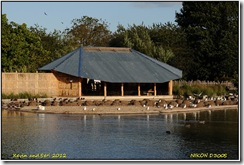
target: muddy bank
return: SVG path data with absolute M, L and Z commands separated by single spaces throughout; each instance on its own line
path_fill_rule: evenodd
M 170 109 L 166 110 L 162 108 L 158 108 L 154 107 L 145 108 L 140 106 L 121 106 L 117 107 L 105 106 L 101 107 L 87 106 L 85 111 L 83 107 L 76 107 L 78 106 L 66 107 L 62 106 L 56 107 L 46 107 L 45 110 L 39 110 L 34 106 L 26 107 L 22 109 L 19 110 L 19 112 L 29 112 L 36 113 L 57 114 L 74 114 L 95 115 L 107 115 L 128 114 L 146 114 L 175 113 L 182 113 L 193 112 L 209 110 L 213 110 L 234 109 L 238 109 L 238 105 L 229 105 L 225 106 L 217 106 L 209 108 L 205 107 L 197 108 L 187 108 L 183 109 L 178 107 L 179 108 Z
M 73 99 L 63 98 L 46 99 L 42 100 L 38 99 L 24 100 L 25 101 L 12 100 L 7 102 L 2 100 L 2 109 L 9 110 L 24 112 L 41 113 L 64 114 L 87 114 L 85 115 L 94 114 L 99 114 L 97 115 L 106 114 L 150 114 L 171 113 L 192 112 L 196 111 L 209 110 L 234 109 L 238 109 L 238 99 L 233 97 L 229 99 L 195 99 L 176 99 L 172 100 L 154 99 L 132 100 L 122 100 L 118 99 L 112 100 L 87 100 L 80 98 L 71 98 Z

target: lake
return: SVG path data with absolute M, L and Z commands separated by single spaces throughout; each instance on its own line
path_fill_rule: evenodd
M 8 111 L 4 110 L 2 114 L 2 159 L 6 159 L 23 160 L 27 159 L 50 160 L 239 160 L 239 115 L 238 110 L 213 110 L 190 113 L 182 113 L 155 115 L 82 115 L 60 114 L 39 114 Z

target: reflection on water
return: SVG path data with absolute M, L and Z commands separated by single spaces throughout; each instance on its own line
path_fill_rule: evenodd
M 181 113 L 158 115 L 139 115 L 135 116 L 125 115 L 110 116 L 102 115 L 80 115 L 58 114 L 41 114 L 25 113 L 6 111 L 2 111 L 2 159 L 13 159 L 13 155 L 20 154 L 31 155 L 49 154 L 45 159 L 52 159 L 53 154 L 65 155 L 67 159 L 140 159 L 178 160 L 189 159 L 200 159 L 199 154 L 203 153 L 208 155 L 213 154 L 227 154 L 227 157 L 221 159 L 238 159 L 239 138 L 238 131 L 238 110 L 223 110 L 213 111 L 212 110 L 199 112 L 189 113 Z M 215 159 L 219 160 L 220 157 L 210 158 L 205 156 L 205 159 Z M 44 159 L 39 156 L 35 159 Z

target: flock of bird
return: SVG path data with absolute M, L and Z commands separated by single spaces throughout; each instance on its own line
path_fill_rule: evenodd
M 214 106 L 225 105 L 222 103 L 229 101 L 233 101 L 233 104 L 238 104 L 238 95 L 230 94 L 226 96 L 210 97 L 206 95 L 202 95 L 202 93 L 198 94 L 195 94 L 186 98 L 180 99 L 176 99 L 171 101 L 167 101 L 163 99 L 154 100 L 144 99 L 140 101 L 138 100 L 125 101 L 116 99 L 114 101 L 110 100 L 94 101 L 89 101 L 84 98 L 69 99 L 67 98 L 55 98 L 51 100 L 46 100 L 42 101 L 36 98 L 28 99 L 28 101 L 11 100 L 11 102 L 7 104 L 3 104 L 2 100 L 2 105 L 3 109 L 17 110 L 25 106 L 34 106 L 36 105 L 38 110 L 45 110 L 45 106 L 83 106 L 83 110 L 86 111 L 90 110 L 91 111 L 95 111 L 97 106 L 102 105 L 108 105 L 115 108 L 118 112 L 122 110 L 123 106 L 128 105 L 142 106 L 142 111 L 147 111 L 154 110 L 157 108 L 161 110 L 171 110 L 175 108 L 177 109 L 182 108 L 182 109 L 187 108 L 195 108 L 200 107 L 201 102 L 201 106 L 206 106 L 204 107 L 211 108 L 214 104 Z M 229 104 L 224 104 L 227 105 Z

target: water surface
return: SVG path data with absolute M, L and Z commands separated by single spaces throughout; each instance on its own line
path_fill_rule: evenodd
M 93 159 L 112 160 L 121 160 L 125 159 L 136 160 L 142 160 L 146 159 L 153 160 L 175 160 L 212 159 L 216 160 L 231 159 L 239 159 L 239 145 L 238 110 L 226 110 L 210 111 L 201 112 L 158 115 L 80 115 L 58 114 L 40 114 L 2 111 L 2 159 L 70 159 L 89 160 Z M 204 120 L 204 124 L 200 122 Z

